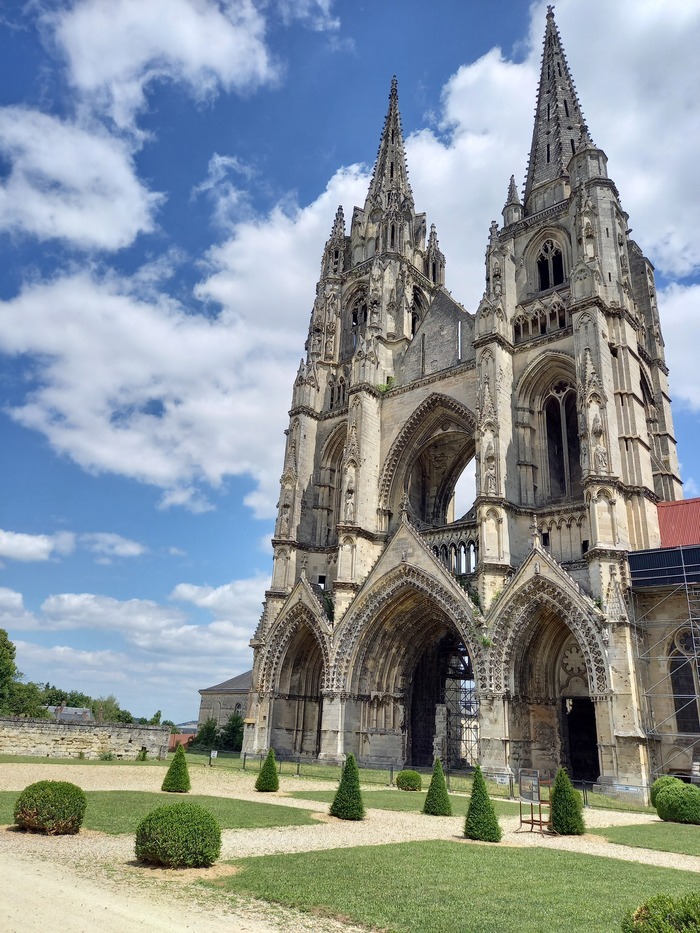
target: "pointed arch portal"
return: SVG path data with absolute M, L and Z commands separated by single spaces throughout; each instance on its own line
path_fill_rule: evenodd
M 340 640 L 348 647 L 346 692 L 351 696 L 346 722 L 345 747 L 355 753 L 362 763 L 405 762 L 417 767 L 430 767 L 437 755 L 452 769 L 477 763 L 478 707 L 474 665 L 474 649 L 468 647 L 468 628 L 462 614 L 452 613 L 445 597 L 424 587 L 413 571 L 408 569 L 396 579 L 384 581 L 384 598 L 369 606 L 364 617 L 348 623 L 347 637 Z

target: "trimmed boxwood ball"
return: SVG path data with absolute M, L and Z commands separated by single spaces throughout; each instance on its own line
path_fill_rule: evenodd
M 414 770 L 406 769 L 399 772 L 396 777 L 396 785 L 399 790 L 408 791 L 420 791 L 422 788 L 422 779 L 420 774 Z
M 429 815 L 444 816 L 452 816 L 452 811 L 451 804 L 447 790 L 444 772 L 439 758 L 436 758 L 434 765 L 432 776 L 422 812 Z
M 585 826 L 582 814 L 582 802 L 580 796 L 573 787 L 565 769 L 560 768 L 557 773 L 551 794 L 551 826 L 559 835 L 582 835 L 585 831 Z
M 359 774 L 354 755 L 350 753 L 347 757 L 342 773 L 340 783 L 330 809 L 331 815 L 344 820 L 363 820 L 365 812 L 360 789 Z
M 700 824 L 700 788 L 679 781 L 678 784 L 666 784 L 656 793 L 656 807 L 659 817 L 664 821 L 692 824 Z
M 135 854 L 140 861 L 168 867 L 207 867 L 213 864 L 220 855 L 221 845 L 221 830 L 217 821 L 206 809 L 196 804 L 182 802 L 163 806 L 152 811 L 141 820 L 136 830 Z
M 178 745 L 161 787 L 162 791 L 174 793 L 185 793 L 189 792 L 191 785 L 185 753 L 184 749 L 182 745 Z
M 78 786 L 69 782 L 43 780 L 28 786 L 18 797 L 14 809 L 14 820 L 19 827 L 26 830 L 53 835 L 75 834 L 79 832 L 83 819 L 87 803 L 85 795 Z
M 700 929 L 700 893 L 674 897 L 662 894 L 650 898 L 624 916 L 621 926 L 622 933 L 674 933 L 674 931 L 695 931 Z
M 663 775 L 655 780 L 651 786 L 650 791 L 650 801 L 652 806 L 656 807 L 656 799 L 660 790 L 665 787 L 675 785 L 679 785 L 683 783 L 680 779 L 671 775 Z
M 471 796 L 465 822 L 464 835 L 468 838 L 480 841 L 499 842 L 501 838 L 501 829 L 491 800 L 489 796 L 480 766 L 477 765 L 474 774 Z
M 255 789 L 260 792 L 276 792 L 279 788 L 279 780 L 277 772 L 274 749 L 270 748 L 264 761 L 255 784 Z

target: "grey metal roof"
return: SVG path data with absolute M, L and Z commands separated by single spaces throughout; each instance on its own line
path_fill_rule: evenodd
M 252 684 L 252 669 L 228 680 L 208 688 L 204 688 L 199 690 L 200 695 L 211 693 L 247 694 Z

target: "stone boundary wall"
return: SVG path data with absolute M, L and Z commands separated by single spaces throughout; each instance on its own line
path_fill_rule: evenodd
M 117 760 L 135 760 L 144 747 L 148 758 L 166 758 L 169 741 L 169 727 L 134 724 L 84 722 L 66 723 L 48 719 L 28 719 L 0 718 L 0 754 L 56 758 L 68 757 L 73 758 L 97 759 L 111 753 Z

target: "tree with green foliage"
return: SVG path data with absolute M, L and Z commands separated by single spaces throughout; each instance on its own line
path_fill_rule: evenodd
M 557 773 L 551 794 L 551 826 L 559 835 L 581 835 L 586 831 L 582 812 L 582 801 L 580 796 L 575 790 L 565 769 L 561 767 Z
M 260 770 L 258 777 L 255 784 L 255 789 L 260 792 L 276 792 L 279 788 L 279 780 L 277 772 L 274 749 L 270 748 Z
M 215 718 L 210 718 L 198 726 L 198 730 L 193 740 L 190 744 L 190 748 L 203 750 L 218 749 L 220 746 L 219 730 Z
M 339 786 L 330 809 L 331 815 L 344 820 L 363 820 L 365 811 L 360 789 L 359 773 L 354 756 L 351 752 L 347 757 L 343 769 Z
M 431 780 L 426 797 L 423 809 L 424 814 L 440 816 L 452 816 L 452 808 L 447 789 L 444 773 L 440 759 L 436 757 Z
M 179 728 L 171 719 L 165 719 L 161 722 L 163 726 L 168 726 L 170 729 L 170 734 L 181 734 L 181 730 Z
M 42 694 L 38 685 L 32 682 L 25 683 L 18 681 L 14 681 L 10 684 L 7 702 L 7 712 L 12 716 L 43 719 L 51 716 L 45 706 Z
M 19 674 L 15 662 L 16 650 L 13 643 L 4 629 L 0 629 L 0 713 L 7 713 L 11 686 L 18 678 Z
M 220 744 L 222 749 L 230 751 L 238 752 L 242 749 L 244 726 L 244 722 L 241 716 L 236 713 L 232 713 L 227 722 L 221 729 L 219 735 Z
M 182 745 L 178 745 L 161 787 L 162 791 L 174 793 L 185 793 L 189 792 L 191 785 L 185 753 Z
M 491 800 L 489 796 L 484 778 L 479 765 L 477 765 L 474 774 L 471 795 L 465 822 L 464 835 L 468 838 L 480 841 L 499 842 L 501 838 L 501 829 Z

